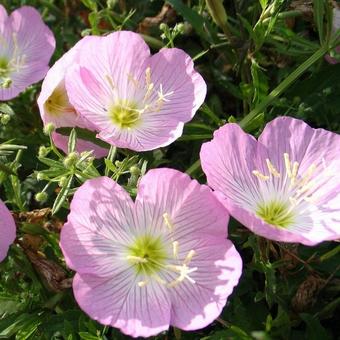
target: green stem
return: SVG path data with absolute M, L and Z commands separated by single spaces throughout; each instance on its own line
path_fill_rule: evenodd
M 268 106 L 277 98 L 296 80 L 312 65 L 322 57 L 327 52 L 328 48 L 327 46 L 323 46 L 314 53 L 314 54 L 303 63 L 286 78 L 273 90 L 269 94 L 264 100 L 260 103 L 240 121 L 240 126 L 246 130 L 247 126 L 249 126 L 252 120 L 258 115 L 263 112 L 266 107 Z
M 337 246 L 331 250 L 321 256 L 320 257 L 320 262 L 322 262 L 326 260 L 327 260 L 335 255 L 340 252 L 340 245 Z

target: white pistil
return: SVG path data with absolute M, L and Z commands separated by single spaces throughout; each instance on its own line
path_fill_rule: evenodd
M 127 256 L 126 258 L 129 260 L 134 261 L 136 263 L 146 263 L 149 261 L 145 258 L 144 258 L 136 256 Z
M 257 170 L 253 170 L 252 173 L 254 175 L 261 180 L 266 181 L 269 179 L 269 176 L 263 175 L 262 173 Z
M 177 278 L 173 281 L 168 284 L 168 287 L 172 287 L 171 288 L 176 286 L 180 283 L 184 281 L 186 279 L 193 284 L 195 284 L 196 283 L 194 279 L 193 279 L 188 275 L 190 274 L 196 271 L 197 271 L 198 268 L 196 267 L 191 268 L 189 267 L 185 264 L 184 264 L 180 266 L 169 266 L 169 269 L 179 272 L 179 277 Z
M 278 178 L 282 176 L 280 174 L 274 166 L 267 157 L 266 162 L 267 166 L 269 171 L 273 176 Z

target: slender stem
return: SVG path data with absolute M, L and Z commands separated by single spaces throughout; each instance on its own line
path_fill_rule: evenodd
M 314 53 L 314 54 L 303 63 L 286 78 L 273 90 L 269 94 L 264 100 L 260 103 L 240 121 L 240 126 L 245 129 L 246 129 L 254 118 L 258 115 L 263 112 L 266 107 L 268 106 L 277 98 L 297 79 L 312 65 L 317 61 L 327 52 L 328 48 L 327 46 L 323 46 Z
M 322 262 L 326 260 L 327 260 L 335 255 L 340 252 L 340 245 L 337 246 L 331 250 L 321 256 L 320 257 L 320 262 Z

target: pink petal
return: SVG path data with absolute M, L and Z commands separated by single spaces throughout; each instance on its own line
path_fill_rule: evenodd
M 242 272 L 242 259 L 230 241 L 220 237 L 218 238 L 207 238 L 194 246 L 196 253 L 190 263 L 190 267 L 197 267 L 197 271 L 194 271 L 190 276 L 196 283 L 192 283 L 186 280 L 174 287 L 169 289 L 172 306 L 171 315 L 171 325 L 184 330 L 196 330 L 207 326 L 219 316 L 223 309 L 229 296 L 238 282 Z
M 14 242 L 16 235 L 16 226 L 13 218 L 10 212 L 4 203 L 0 200 L 0 231 L 1 235 L 0 240 L 0 262 L 3 261 L 6 256 L 10 245 Z
M 90 275 L 82 275 L 76 274 L 73 283 L 73 287 L 76 300 L 82 309 L 93 319 L 98 321 L 103 324 L 119 328 L 125 334 L 135 337 L 149 337 L 168 329 L 170 318 L 170 304 L 168 293 L 164 287 L 153 281 L 144 287 L 138 287 L 134 271 L 127 271 L 113 278 L 102 278 Z
M 140 215 L 138 219 L 148 221 L 144 228 L 153 228 L 153 232 L 158 231 L 166 231 L 170 227 L 166 225 L 163 215 L 166 213 L 170 221 L 174 227 L 173 238 L 183 240 L 190 238 L 195 234 L 195 238 L 203 238 L 209 235 L 219 237 L 223 235 L 227 238 L 227 227 L 229 219 L 227 211 L 219 202 L 208 186 L 201 185 L 195 180 L 193 180 L 186 174 L 173 169 L 162 168 L 160 169 L 149 170 L 147 174 L 142 177 L 138 186 L 138 193 L 135 202 Z
M 64 254 L 67 265 L 80 273 L 95 273 L 100 276 L 108 276 L 125 269 L 128 261 L 119 261 L 124 247 L 122 247 L 130 242 L 132 231 L 134 227 L 133 208 L 133 202 L 127 192 L 111 179 L 107 177 L 101 177 L 89 180 L 80 187 L 75 194 L 71 204 L 71 211 L 61 233 L 60 245 Z

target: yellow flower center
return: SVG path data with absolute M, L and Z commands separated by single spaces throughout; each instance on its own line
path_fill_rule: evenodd
M 76 114 L 74 109 L 71 105 L 68 98 L 64 84 L 59 84 L 52 93 L 45 103 L 44 106 L 45 111 L 50 115 L 55 117 L 59 117 L 66 113 L 72 113 Z
M 137 105 L 135 103 L 131 102 L 124 100 L 126 101 L 121 101 L 109 108 L 109 115 L 114 124 L 118 125 L 121 128 L 131 128 L 137 125 L 140 118 L 141 112 L 137 109 Z

